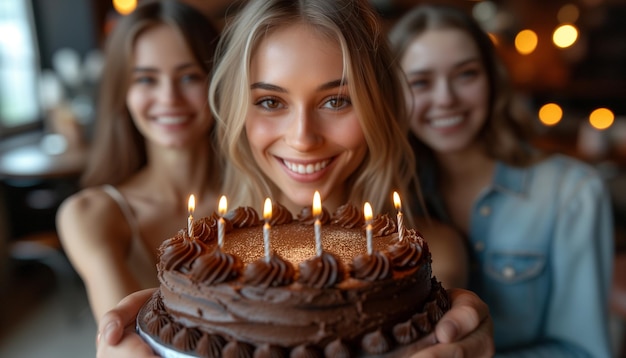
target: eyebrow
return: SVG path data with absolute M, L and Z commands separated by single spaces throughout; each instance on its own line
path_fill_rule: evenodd
M 250 86 L 251 90 L 257 89 L 261 89 L 278 92 L 283 93 L 287 93 L 288 91 L 286 89 L 279 86 L 263 82 L 257 82 Z M 347 85 L 347 80 L 337 79 L 320 85 L 317 89 L 319 91 L 324 91 L 330 89 L 336 88 Z
M 461 61 L 453 66 L 454 69 L 456 69 L 464 66 L 470 63 L 475 62 L 479 62 L 480 64 L 480 58 L 476 57 L 472 57 Z M 431 72 L 433 72 L 429 69 L 418 69 L 420 70 L 416 70 L 408 72 L 407 75 L 418 75 L 425 74 Z
M 159 69 L 158 69 L 154 67 L 134 67 L 132 72 L 159 72 Z M 192 63 L 186 63 L 175 67 L 175 71 L 180 71 L 184 70 L 188 68 L 196 67 L 196 64 Z

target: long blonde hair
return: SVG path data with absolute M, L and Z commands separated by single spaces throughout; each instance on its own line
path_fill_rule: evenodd
M 233 197 L 235 205 L 242 204 L 261 207 L 264 196 L 273 196 L 280 191 L 260 169 L 252 155 L 245 131 L 246 114 L 250 101 L 250 77 L 249 72 L 252 55 L 261 39 L 276 28 L 295 23 L 304 23 L 314 28 L 320 33 L 337 40 L 343 52 L 344 67 L 352 102 L 357 112 L 369 150 L 363 162 L 348 179 L 349 201 L 359 205 L 368 200 L 377 212 L 393 212 L 392 191 L 397 190 L 403 195 L 409 192 L 408 187 L 416 184 L 415 161 L 406 137 L 408 129 L 404 118 L 406 109 L 399 74 L 399 68 L 394 65 L 384 32 L 377 16 L 366 0 L 252 0 L 237 15 L 232 23 L 227 23 L 218 47 L 217 62 L 209 92 L 209 101 L 218 125 L 221 147 L 230 165 L 225 178 L 225 192 Z

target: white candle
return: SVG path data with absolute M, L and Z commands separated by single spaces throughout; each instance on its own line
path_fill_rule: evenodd
M 401 201 L 398 193 L 394 191 L 393 196 L 394 205 L 397 210 L 397 219 L 398 231 L 399 241 L 402 241 L 404 236 L 404 232 L 403 215 L 401 211 Z
M 189 214 L 188 219 L 188 235 L 189 239 L 194 237 L 193 230 L 193 213 L 195 209 L 195 198 L 193 194 L 189 196 L 188 203 L 188 210 Z
M 372 234 L 373 236 L 372 229 L 372 219 L 373 215 L 371 206 L 369 202 L 365 202 L 364 207 L 364 215 L 366 223 L 366 231 L 367 247 L 367 251 L 368 255 L 371 255 L 373 251 Z
M 224 234 L 224 230 L 225 222 L 223 218 L 227 211 L 227 204 L 226 197 L 222 196 L 219 201 L 218 208 L 219 217 L 218 222 L 218 244 L 219 248 L 223 248 Z
M 263 218 L 264 216 L 265 223 L 263 227 L 264 247 L 265 258 L 266 262 L 270 262 L 270 225 L 269 221 L 272 216 L 272 204 L 270 199 L 266 198 L 264 205 Z
M 313 202 L 312 213 L 315 218 L 314 226 L 315 236 L 316 250 L 316 254 L 318 257 L 322 255 L 321 228 L 321 223 L 320 219 L 322 210 L 321 207 L 321 200 L 319 192 L 315 190 Z

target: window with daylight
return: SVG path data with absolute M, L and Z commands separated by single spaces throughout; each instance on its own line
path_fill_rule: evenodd
M 39 58 L 32 9 L 30 1 L 0 0 L 0 137 L 17 129 L 41 120 L 41 112 L 38 97 Z

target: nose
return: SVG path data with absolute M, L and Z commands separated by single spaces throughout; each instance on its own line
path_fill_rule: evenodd
M 315 115 L 312 110 L 302 107 L 294 111 L 292 120 L 290 122 L 285 135 L 285 142 L 293 148 L 301 152 L 309 151 L 317 147 L 322 141 L 322 137 L 318 133 L 319 129 L 316 120 Z
M 163 80 L 158 87 L 158 91 L 157 95 L 160 102 L 165 103 L 175 103 L 180 99 L 181 95 L 178 85 L 175 81 L 169 80 Z
M 454 87 L 451 82 L 447 79 L 441 79 L 437 82 L 433 97 L 433 101 L 440 106 L 445 107 L 450 106 L 454 104 L 456 100 L 456 95 Z

